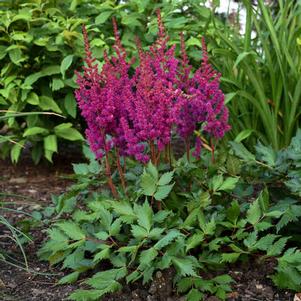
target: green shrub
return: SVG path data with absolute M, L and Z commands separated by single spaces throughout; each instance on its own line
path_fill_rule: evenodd
M 120 4 L 116 1 L 70 1 L 1 1 L 0 12 L 0 109 L 16 112 L 29 111 L 51 111 L 65 116 L 65 120 L 52 116 L 29 116 L 17 119 L 12 118 L 0 123 L 3 132 L 9 135 L 21 145 L 29 142 L 32 148 L 32 158 L 37 163 L 43 155 L 51 162 L 52 154 L 58 151 L 58 139 L 64 139 L 72 141 L 81 141 L 83 136 L 77 131 L 81 129 L 81 121 L 77 116 L 77 110 L 73 92 L 76 85 L 74 79 L 74 70 L 78 69 L 84 51 L 80 25 L 86 24 L 92 41 L 91 45 L 93 53 L 101 63 L 104 50 L 113 43 L 111 20 L 113 14 L 121 25 L 122 41 L 129 53 L 136 52 L 135 38 L 138 34 L 143 44 L 153 40 L 157 30 L 156 21 L 153 16 L 156 8 L 161 7 L 162 12 L 166 26 L 171 36 L 171 42 L 179 42 L 179 31 L 184 30 L 195 35 L 208 26 L 207 22 L 210 17 L 210 10 L 201 5 L 196 5 L 194 1 L 157 3 L 150 1 L 133 0 Z M 193 48 L 200 45 L 200 41 L 194 38 L 190 38 L 187 42 L 189 56 L 200 60 L 200 51 Z M 11 142 L 7 141 L 1 144 L 1 152 L 4 157 L 14 151 Z M 16 163 L 18 156 L 12 155 Z M 183 16 L 184 6 L 186 17 Z M 149 28 L 144 27 L 148 22 Z

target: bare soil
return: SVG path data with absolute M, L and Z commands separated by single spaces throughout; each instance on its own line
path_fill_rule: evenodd
M 72 181 L 68 178 L 72 173 L 72 167 L 71 162 L 81 161 L 80 156 L 58 157 L 53 165 L 43 162 L 37 166 L 33 165 L 30 159 L 26 158 L 15 166 L 8 161 L 0 161 L 0 200 L 14 203 L 12 208 L 16 208 L 29 213 L 36 208 L 46 206 L 51 202 L 51 194 L 61 194 Z M 29 271 L 0 261 L 0 301 L 58 301 L 65 300 L 74 289 L 79 288 L 81 284 L 71 285 L 57 285 L 57 281 L 65 274 L 58 268 L 52 268 L 37 259 L 36 252 L 45 238 L 42 228 L 33 231 L 34 242 L 26 246 L 29 264 Z M 228 272 L 236 282 L 233 286 L 233 292 L 228 295 L 227 301 L 293 301 L 294 293 L 278 290 L 267 277 L 273 270 L 275 263 L 271 262 L 260 265 L 253 262 L 231 268 Z M 106 296 L 103 300 L 108 301 L 182 301 L 186 299 L 177 295 L 172 285 L 172 271 L 167 271 L 163 273 L 158 272 L 150 285 L 146 286 L 139 285 L 125 286 L 122 292 Z M 16 259 L 22 261 L 20 252 L 13 242 L 5 238 L 6 230 L 0 223 L 0 247 L 4 249 Z M 6 211 L 2 213 L 12 224 L 24 218 L 21 214 Z M 207 301 L 218 301 L 217 298 L 208 296 Z

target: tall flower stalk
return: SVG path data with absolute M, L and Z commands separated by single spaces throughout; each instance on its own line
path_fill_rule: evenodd
M 176 134 L 181 137 L 186 145 L 188 159 L 189 159 L 191 139 L 195 140 L 193 155 L 199 158 L 202 145 L 200 137 L 195 135 L 195 131 L 200 131 L 211 138 L 220 139 L 231 128 L 228 124 L 228 111 L 224 104 L 224 95 L 219 87 L 220 75 L 213 69 L 209 63 L 205 40 L 202 40 L 202 50 L 203 54 L 201 67 L 193 73 L 185 49 L 184 36 L 181 37 L 181 58 L 175 58 L 175 45 L 168 46 L 169 39 L 158 11 L 158 35 L 156 41 L 147 50 L 143 50 L 138 40 L 137 42 L 139 65 L 134 69 L 134 60 L 128 58 L 125 50 L 122 45 L 115 20 L 113 20 L 115 39 L 114 50 L 116 54 L 110 57 L 105 53 L 104 58 L 104 64 L 100 72 L 91 52 L 86 30 L 83 28 L 86 56 L 82 74 L 77 73 L 77 82 L 79 86 L 75 93 L 81 112 L 87 123 L 86 135 L 92 150 L 99 159 L 105 158 L 107 177 L 113 195 L 117 198 L 117 192 L 112 180 L 109 156 L 115 156 L 117 168 L 123 188 L 127 190 L 120 157 L 132 157 L 144 164 L 151 160 L 153 164 L 158 165 L 164 150 L 170 155 L 172 137 Z

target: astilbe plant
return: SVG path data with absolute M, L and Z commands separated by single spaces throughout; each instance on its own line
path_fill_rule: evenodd
M 134 69 L 134 59 L 129 60 L 119 37 L 116 21 L 113 21 L 115 37 L 114 49 L 116 54 L 109 58 L 105 52 L 103 69 L 100 71 L 91 53 L 86 29 L 83 27 L 86 55 L 83 75 L 77 73 L 79 87 L 75 93 L 78 102 L 83 116 L 88 124 L 86 135 L 92 150 L 99 159 L 105 157 L 107 175 L 112 192 L 116 196 L 118 195 L 111 179 L 111 170 L 109 156 L 116 156 L 117 167 L 124 187 L 123 169 L 120 163 L 120 156 L 134 158 L 140 162 L 147 163 L 150 159 L 156 166 L 159 162 L 163 151 L 170 152 L 172 136 L 175 132 L 185 141 L 188 160 L 190 151 L 190 141 L 195 137 L 195 149 L 192 155 L 199 157 L 202 143 L 200 136 L 205 135 L 211 138 L 220 139 L 231 128 L 228 124 L 228 111 L 224 104 L 224 95 L 219 87 L 220 76 L 210 65 L 204 38 L 202 42 L 203 57 L 201 66 L 193 73 L 187 57 L 183 34 L 181 40 L 181 58 L 177 59 L 175 55 L 175 45 L 168 47 L 168 38 L 158 10 L 158 38 L 148 50 L 143 50 L 138 40 L 139 65 Z M 198 130 L 200 135 L 194 134 Z

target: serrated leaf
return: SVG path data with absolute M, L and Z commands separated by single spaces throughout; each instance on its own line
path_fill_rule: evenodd
M 232 263 L 236 262 L 239 257 L 242 254 L 240 253 L 223 253 L 222 256 L 222 262 L 228 263 Z
M 125 216 L 127 222 L 133 221 L 133 220 L 137 219 L 137 217 L 131 206 L 128 202 L 124 201 L 120 201 L 118 202 L 114 202 L 113 201 L 112 206 L 114 209 L 115 213 L 122 217 L 123 221 L 124 219 Z
M 69 237 L 73 240 L 80 240 L 85 239 L 86 235 L 85 234 L 82 230 L 76 223 L 69 221 L 66 221 L 55 224 L 60 230 L 61 230 Z
M 143 227 L 149 232 L 151 228 L 152 224 L 152 220 L 153 214 L 152 208 L 150 206 L 146 200 L 142 206 L 134 204 L 134 210 L 138 218 L 138 224 Z
M 249 249 L 253 249 L 257 239 L 257 232 L 256 231 L 249 233 L 249 234 L 243 241 L 245 246 Z
M 61 89 L 65 86 L 64 82 L 61 79 L 57 78 L 53 78 L 52 81 L 51 85 L 52 91 L 57 91 Z
M 115 236 L 120 233 L 122 222 L 122 220 L 120 219 L 116 219 L 111 225 L 110 230 L 109 232 L 111 236 Z
M 194 264 L 191 259 L 187 258 L 182 258 L 172 257 L 172 261 L 174 265 L 179 272 L 182 276 L 196 276 L 196 273 L 194 269 L 195 268 Z
M 58 281 L 58 284 L 70 284 L 76 282 L 80 274 L 80 273 L 76 271 L 72 273 L 65 276 Z
M 219 187 L 218 190 L 221 191 L 219 190 L 226 191 L 230 191 L 234 189 L 236 185 L 239 180 L 239 178 L 229 177 L 225 179 Z
M 254 225 L 260 220 L 261 214 L 261 210 L 258 199 L 257 198 L 250 206 L 250 207 L 247 212 L 247 220 L 250 224 Z
M 147 165 L 146 169 L 147 173 L 148 173 L 153 177 L 156 182 L 158 181 L 159 177 L 158 171 L 155 165 L 151 163 L 153 162 L 149 161 L 149 163 Z
M 230 207 L 227 209 L 226 213 L 227 219 L 233 223 L 236 223 L 238 218 L 240 214 L 240 207 L 237 201 L 238 200 L 236 200 L 232 202 Z
M 79 301 L 95 301 L 99 300 L 102 295 L 104 294 L 102 290 L 83 290 L 79 289 L 75 291 L 66 299 L 70 300 Z
M 243 144 L 235 142 L 231 141 L 233 142 L 229 142 L 236 156 L 237 156 L 243 160 L 244 161 L 248 163 L 256 162 L 255 161 L 255 155 L 254 155 L 246 149 L 246 148 Z
M 273 148 L 269 146 L 269 147 L 262 145 L 259 141 L 258 143 L 255 147 L 259 160 L 263 162 L 272 167 L 274 167 L 276 163 L 276 153 L 273 149 Z
M 104 259 L 108 259 L 110 257 L 111 251 L 109 246 L 106 247 L 102 250 L 100 252 L 96 253 L 93 259 L 93 262 L 99 262 L 103 260 Z
M 157 182 L 153 177 L 153 176 L 149 174 L 144 172 L 142 176 L 141 177 L 141 187 L 143 191 L 143 194 L 149 196 L 153 196 L 156 191 L 157 187 Z
M 174 182 L 173 184 L 161 186 L 160 185 L 154 195 L 154 197 L 156 200 L 160 200 L 160 201 L 166 198 L 170 193 L 174 185 Z
M 169 184 L 172 180 L 174 173 L 174 171 L 172 171 L 170 172 L 164 173 L 160 178 L 158 182 L 158 185 L 162 185 L 161 186 Z
M 194 234 L 190 237 L 188 239 L 186 243 L 186 252 L 187 252 L 191 249 L 195 248 L 197 246 L 202 242 L 203 242 L 204 238 L 204 234 L 202 233 L 197 233 L 195 234 Z
M 213 281 L 219 284 L 228 284 L 232 282 L 233 282 L 233 280 L 231 276 L 224 274 L 225 275 L 220 275 L 213 278 L 212 281 Z
M 142 251 L 139 258 L 140 265 L 140 269 L 145 268 L 147 266 L 149 266 L 152 261 L 157 257 L 158 253 L 158 251 L 154 248 L 150 248 L 150 249 Z
M 154 239 L 158 240 L 161 235 L 164 231 L 164 229 L 160 228 L 153 228 L 150 232 L 148 236 L 151 239 L 156 240 Z
M 258 240 L 254 246 L 254 248 L 256 248 L 260 250 L 265 251 L 269 249 L 277 237 L 279 237 L 278 235 L 270 234 L 267 235 Z
M 267 252 L 267 256 L 277 256 L 281 254 L 289 238 L 290 237 L 282 237 L 277 241 L 269 248 Z
M 181 233 L 181 232 L 175 229 L 172 229 L 161 239 L 157 242 L 154 246 L 155 249 L 160 250 L 164 247 L 171 243 L 175 239 L 180 237 L 184 235 L 182 234 Z
M 131 230 L 132 233 L 134 237 L 140 240 L 144 239 L 144 238 L 148 237 L 148 231 L 143 227 L 136 225 L 132 225 Z
M 186 298 L 187 301 L 199 301 L 203 300 L 204 295 L 198 290 L 194 288 L 192 288 L 187 295 Z

